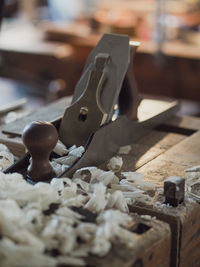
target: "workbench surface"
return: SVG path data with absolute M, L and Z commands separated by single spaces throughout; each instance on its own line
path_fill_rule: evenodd
M 145 215 L 155 216 L 157 219 L 148 219 L 146 225 L 139 215 L 133 214 L 133 218 L 138 222 L 147 226 L 144 231 L 138 231 L 138 239 L 136 245 L 132 250 L 128 250 L 122 247 L 113 247 L 109 254 L 103 258 L 98 258 L 90 257 L 87 261 L 89 266 L 120 266 L 142 266 L 146 267 L 155 266 L 187 267 L 189 266 L 196 267 L 200 266 L 200 256 L 199 252 L 200 242 L 200 206 L 197 200 L 189 197 L 185 197 L 185 202 L 175 207 L 164 205 L 163 199 L 158 196 L 154 195 L 154 203 L 146 203 L 138 201 L 129 206 L 130 212 Z M 130 152 L 126 155 L 120 155 L 123 159 L 124 164 L 121 171 L 136 171 L 142 173 L 147 181 L 153 181 L 158 188 L 163 186 L 163 181 L 170 176 L 174 176 L 185 177 L 185 169 L 189 168 L 196 165 L 200 165 L 200 158 L 199 154 L 200 146 L 200 118 L 183 116 L 181 117 L 175 116 L 133 144 Z M 15 147 L 2 137 L 1 141 L 8 145 L 14 153 Z M 196 194 L 198 195 L 198 190 L 194 189 Z M 22 146 L 19 140 L 18 147 Z

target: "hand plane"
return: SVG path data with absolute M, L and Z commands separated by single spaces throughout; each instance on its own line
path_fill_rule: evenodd
M 75 88 L 71 104 L 65 111 L 62 117 L 55 122 L 57 128 L 59 139 L 68 147 L 75 144 L 79 146 L 81 145 L 85 147 L 85 152 L 80 159 L 74 163 L 64 172 L 59 176 L 71 177 L 77 169 L 87 166 L 98 165 L 109 159 L 116 154 L 121 146 L 132 144 L 138 139 L 164 120 L 170 117 L 177 110 L 178 106 L 175 101 L 171 102 L 155 101 L 149 101 L 140 99 L 133 73 L 133 59 L 139 43 L 130 41 L 128 36 L 109 34 L 104 34 L 102 38 L 90 54 L 86 63 L 81 77 Z M 28 152 L 23 158 L 4 171 L 5 173 L 17 171 L 25 174 L 29 161 L 30 155 Z M 146 111 L 150 108 L 150 113 Z

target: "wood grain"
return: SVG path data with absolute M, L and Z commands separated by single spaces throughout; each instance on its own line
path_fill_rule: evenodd
M 128 155 L 120 155 L 123 159 L 124 164 L 122 168 L 122 171 L 134 171 L 151 161 L 157 157 L 162 154 L 174 145 L 186 138 L 184 135 L 171 133 L 159 132 L 155 130 L 153 130 L 148 134 L 146 135 L 142 138 L 136 143 L 132 145 L 132 149 Z
M 158 205 L 157 204 L 144 206 L 141 202 L 136 205 L 131 207 L 131 210 L 140 214 L 148 214 L 153 215 L 162 220 L 169 223 L 171 227 L 172 237 L 171 266 L 193 266 L 198 267 L 200 263 L 199 247 L 200 245 L 200 205 L 194 201 L 194 202 L 187 198 L 184 203 L 175 208 L 171 208 L 166 206 Z M 200 132 L 197 132 L 189 137 L 185 138 L 177 144 L 173 146 L 157 157 L 149 161 L 136 171 L 143 173 L 146 179 L 149 180 L 154 181 L 156 185 L 160 186 L 166 178 L 172 175 L 185 176 L 184 170 L 189 167 L 196 165 L 199 165 L 200 157 L 199 159 L 200 141 Z M 160 204 L 164 204 L 164 198 L 158 199 L 157 200 Z

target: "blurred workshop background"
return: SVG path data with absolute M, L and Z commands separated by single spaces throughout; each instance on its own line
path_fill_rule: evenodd
M 73 94 L 74 87 L 79 78 L 88 55 L 100 38 L 102 34 L 107 32 L 112 33 L 128 34 L 132 39 L 141 43 L 134 61 L 134 71 L 140 93 L 151 97 L 162 98 L 175 98 L 181 100 L 181 113 L 200 116 L 200 0 L 93 0 L 5 0 L 0 36 L 0 105 L 6 104 L 26 96 L 29 101 L 28 105 L 36 107 L 44 105 L 60 97 Z

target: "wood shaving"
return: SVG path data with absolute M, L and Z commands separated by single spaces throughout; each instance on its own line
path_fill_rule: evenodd
M 121 169 L 123 164 L 123 161 L 121 157 L 117 156 L 118 157 L 112 157 L 109 161 L 107 165 L 108 170 L 110 170 L 116 173 L 117 171 L 118 173 Z
M 31 112 L 27 110 L 28 111 L 18 112 L 13 112 L 15 111 L 8 112 L 4 118 L 4 123 L 6 124 L 16 121 L 16 120 L 21 118 L 29 114 Z
M 62 156 L 68 154 L 69 151 L 63 143 L 59 140 L 58 141 L 54 149 L 53 150 L 54 152 L 60 156 Z
M 85 266 L 84 258 L 91 254 L 99 256 L 105 256 L 110 250 L 113 244 L 120 244 L 130 247 L 135 243 L 137 234 L 131 232 L 124 228 L 133 220 L 128 213 L 128 203 L 138 198 L 145 201 L 148 196 L 144 194 L 146 189 L 153 188 L 150 184 L 145 185 L 145 180 L 140 181 L 142 176 L 136 173 L 133 174 L 123 173 L 124 179 L 120 180 L 116 175 L 113 170 L 105 171 L 99 169 L 95 167 L 87 167 L 76 171 L 72 179 L 67 177 L 51 179 L 51 184 L 40 182 L 35 185 L 28 184 L 19 173 L 9 174 L 4 174 L 0 172 L 0 245 L 0 264 L 2 267 L 7 266 L 57 266 L 60 264 L 68 264 L 72 266 Z M 78 159 L 84 152 L 84 148 L 74 146 L 68 149 L 68 155 L 52 161 L 52 164 L 57 173 L 64 170 L 69 166 L 64 164 L 72 157 Z M 89 217 L 83 214 L 85 212 L 90 213 Z M 77 242 L 81 239 L 81 243 Z
M 52 159 L 51 164 L 56 174 L 56 176 L 58 176 L 65 172 L 72 164 L 80 158 L 85 151 L 84 147 L 82 146 L 79 147 L 73 146 L 68 149 L 65 147 L 66 146 L 59 141 L 58 142 L 55 148 L 54 147 L 54 152 L 55 152 L 59 155 L 63 156 L 62 157 Z M 63 157 L 64 154 L 68 154 L 64 156 Z
M 199 202 L 200 200 L 200 194 L 197 189 L 197 191 L 193 192 L 196 187 L 200 184 L 200 165 L 196 166 L 194 166 L 185 170 L 186 176 L 185 183 L 186 197 L 188 197 L 188 201 L 191 197 L 192 198 Z
M 130 145 L 125 146 L 121 147 L 120 148 L 118 153 L 121 154 L 129 154 L 129 153 L 131 150 L 132 149 Z

